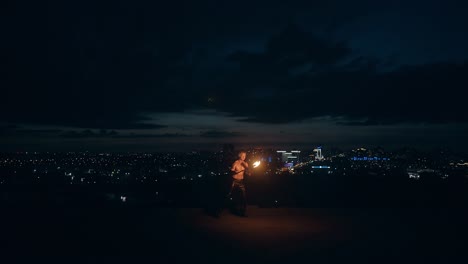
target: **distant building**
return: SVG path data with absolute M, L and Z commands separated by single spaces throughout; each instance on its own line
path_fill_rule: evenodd
M 315 154 L 315 160 L 323 160 L 324 158 L 321 151 L 322 149 L 321 145 L 320 147 L 318 147 L 313 150 Z
M 280 158 L 282 162 L 286 163 L 290 164 L 288 163 L 296 164 L 301 161 L 301 151 L 297 150 L 288 151 L 282 150 L 278 150 L 277 153 Z

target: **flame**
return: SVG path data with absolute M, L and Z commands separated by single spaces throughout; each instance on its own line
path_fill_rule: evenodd
M 255 168 L 259 166 L 260 165 L 260 161 L 257 161 L 253 163 L 253 168 Z

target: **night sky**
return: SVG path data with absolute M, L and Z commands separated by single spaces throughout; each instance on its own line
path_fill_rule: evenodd
M 1 4 L 1 43 L 0 151 L 185 151 L 195 149 L 219 150 L 224 143 L 231 143 L 238 147 L 291 148 L 310 149 L 317 145 L 340 147 L 368 146 L 429 148 L 441 146 L 460 149 L 468 148 L 468 109 L 466 104 L 468 81 L 468 2 L 447 0 L 339 1 L 220 1 L 80 1 L 6 1 Z

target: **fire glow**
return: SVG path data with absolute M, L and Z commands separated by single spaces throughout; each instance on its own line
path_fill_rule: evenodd
M 255 168 L 259 166 L 260 165 L 260 161 L 257 161 L 253 163 L 253 168 Z

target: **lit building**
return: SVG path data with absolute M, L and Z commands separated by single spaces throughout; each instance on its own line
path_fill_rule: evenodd
M 281 156 L 281 161 L 285 163 L 290 163 L 297 164 L 299 161 L 300 163 L 300 155 L 301 151 L 297 150 L 293 150 L 289 152 L 288 152 L 284 150 L 279 150 L 278 149 L 277 154 Z
M 318 147 L 313 150 L 315 154 L 315 160 L 323 160 L 324 158 L 321 151 L 322 148 L 320 147 L 322 146 Z

